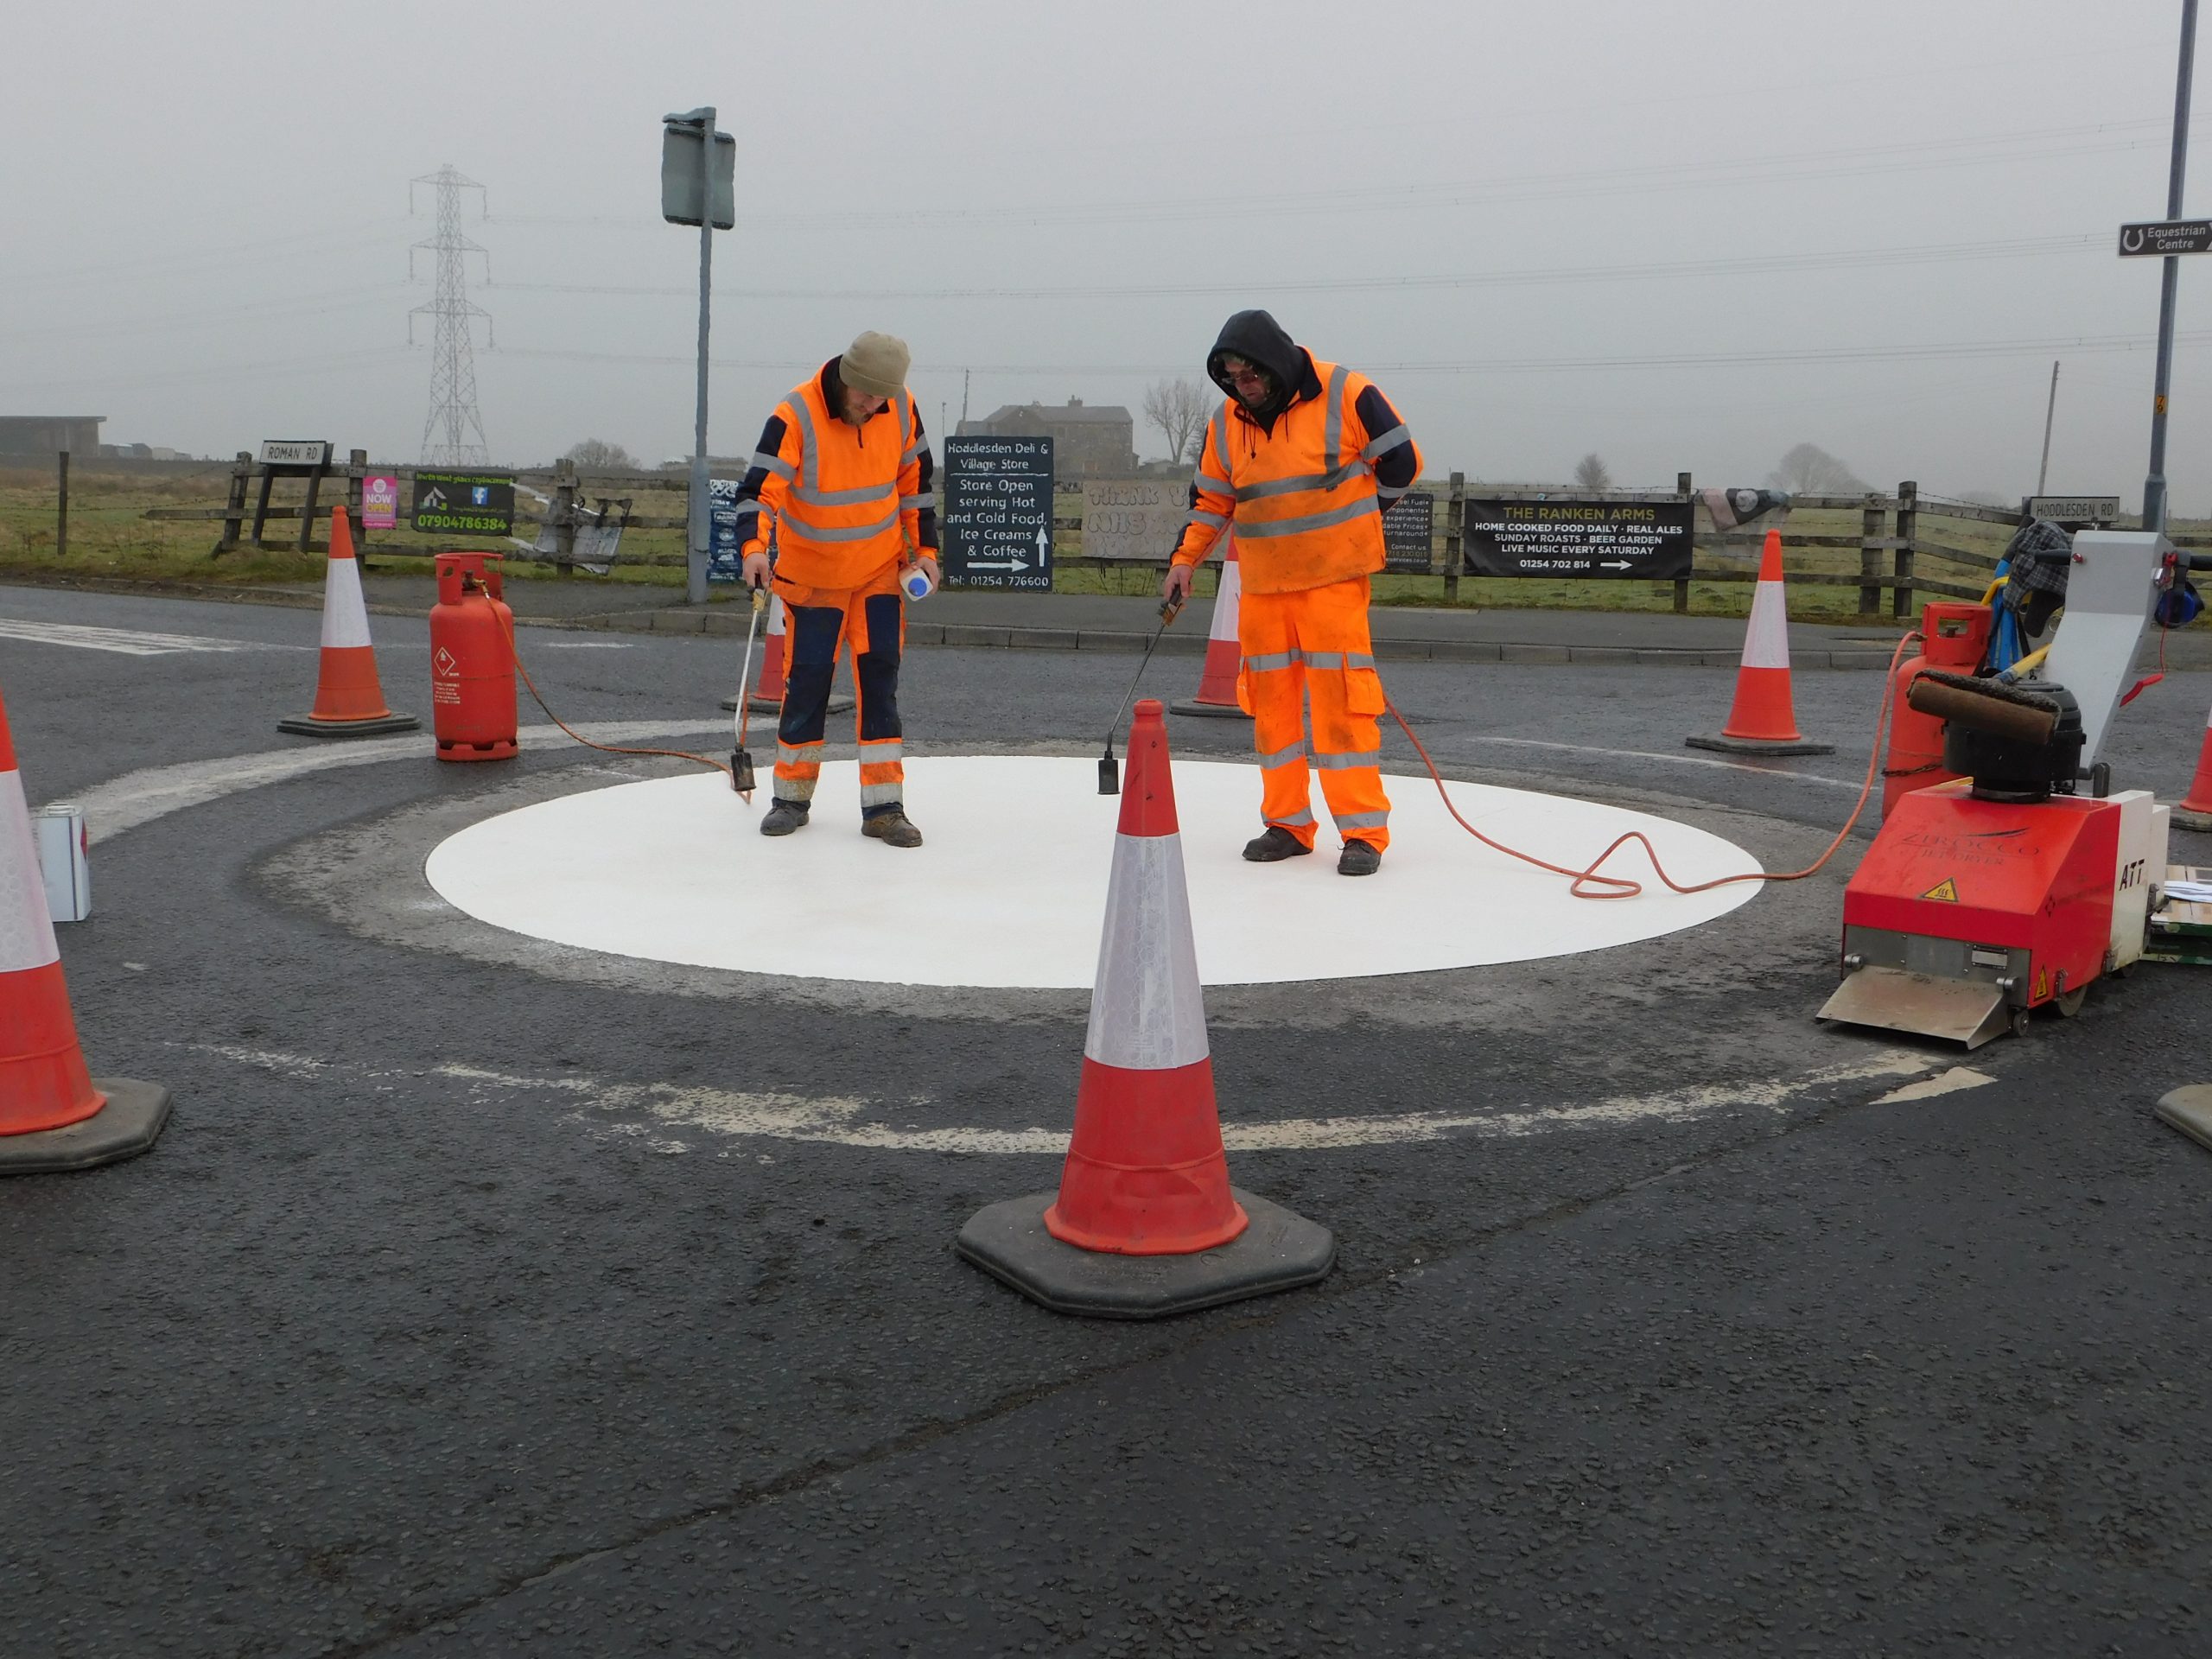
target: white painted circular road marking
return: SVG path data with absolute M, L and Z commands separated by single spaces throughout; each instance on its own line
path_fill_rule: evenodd
M 810 826 L 786 838 L 760 836 L 769 779 L 749 806 L 715 773 L 657 779 L 582 792 L 504 813 L 452 836 L 431 853 L 425 874 L 440 896 L 482 922 L 524 935 L 622 957 L 806 978 L 982 988 L 1081 988 L 1092 985 L 1119 799 L 1098 796 L 1094 760 L 981 755 L 910 760 L 906 805 L 928 839 L 919 850 L 893 849 L 858 834 L 857 774 L 852 761 L 827 765 Z M 1355 881 L 1334 874 L 1334 837 L 1325 829 L 1316 855 L 1263 867 L 1242 861 L 1241 845 L 1258 830 L 1259 779 L 1252 765 L 1179 760 L 1173 769 L 1202 979 L 1213 985 L 1306 982 L 1485 965 L 1567 955 L 1663 936 L 1726 914 L 1757 893 L 1754 882 L 1686 897 L 1667 892 L 1632 848 L 1607 868 L 1647 881 L 1642 897 L 1604 902 L 1572 898 L 1567 882 L 1482 848 L 1452 822 L 1427 778 L 1389 777 L 1394 841 L 1380 874 Z M 1652 816 L 1563 797 L 1456 782 L 1449 786 L 1464 815 L 1506 843 L 1560 862 L 1585 864 L 1626 830 L 1647 833 L 1677 880 L 1689 881 L 1759 868 L 1750 853 L 1704 830 Z

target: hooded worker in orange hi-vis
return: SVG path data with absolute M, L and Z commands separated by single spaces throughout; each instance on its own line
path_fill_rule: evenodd
M 1192 486 L 1191 514 L 1162 589 L 1171 601 L 1188 594 L 1193 569 L 1232 528 L 1241 567 L 1239 701 L 1253 718 L 1262 779 L 1262 833 L 1243 849 L 1245 859 L 1266 863 L 1311 853 L 1317 837 L 1308 767 L 1319 770 L 1323 794 L 1343 845 L 1337 870 L 1346 876 L 1374 874 L 1389 843 L 1389 802 L 1381 784 L 1379 718 L 1386 704 L 1372 654 L 1369 615 L 1370 578 L 1386 561 L 1380 514 L 1416 480 L 1421 456 L 1407 429 L 1380 390 L 1357 372 L 1313 359 L 1262 309 L 1233 315 L 1207 358 L 1208 373 L 1229 397 L 1208 424 Z
M 900 580 L 908 564 L 922 566 L 933 588 L 939 582 L 934 465 L 915 402 L 905 384 L 911 355 L 904 340 L 870 331 L 785 398 L 771 415 L 737 495 L 745 582 L 756 588 L 772 580 L 766 542 L 772 528 L 778 548 L 772 579 L 786 607 L 785 672 L 772 805 L 760 825 L 764 836 L 787 836 L 806 824 L 820 774 L 828 707 L 840 651 L 849 642 L 855 668 L 862 833 L 898 848 L 918 847 L 923 837 L 904 810 L 903 729 L 896 701 L 904 625 Z

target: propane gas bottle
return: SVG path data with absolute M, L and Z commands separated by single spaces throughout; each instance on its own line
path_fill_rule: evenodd
M 518 754 L 518 715 L 512 612 L 501 599 L 500 555 L 480 551 L 438 553 L 435 559 L 438 598 L 429 614 L 435 751 L 440 760 L 468 761 L 507 759 Z
M 1979 667 L 1988 645 L 1993 619 L 1987 606 L 1958 602 L 1931 602 L 1923 607 L 1922 653 L 1900 662 L 1891 683 L 1890 736 L 1883 775 L 1883 808 L 1885 819 L 1896 800 L 1906 794 L 1960 776 L 1942 766 L 1943 721 L 1910 708 L 1905 696 L 1913 678 L 1929 669 L 1970 676 Z

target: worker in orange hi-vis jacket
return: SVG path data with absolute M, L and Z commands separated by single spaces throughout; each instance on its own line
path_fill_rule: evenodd
M 1382 392 L 1360 373 L 1312 358 L 1263 310 L 1244 310 L 1230 318 L 1207 359 L 1208 374 L 1229 396 L 1208 424 L 1192 489 L 1190 516 L 1162 588 L 1170 601 L 1188 594 L 1193 569 L 1233 526 L 1241 570 L 1239 702 L 1252 716 L 1262 778 L 1262 833 L 1243 849 L 1245 859 L 1265 863 L 1311 853 L 1316 838 L 1308 765 L 1320 772 L 1323 794 L 1343 844 L 1337 869 L 1347 876 L 1375 874 L 1389 842 L 1389 802 L 1381 784 L 1379 718 L 1386 704 L 1372 654 L 1369 618 L 1370 578 L 1386 561 L 1381 513 L 1416 480 L 1421 459 L 1408 429 Z M 1311 744 L 1304 715 L 1311 700 Z
M 806 824 L 820 772 L 828 705 L 841 647 L 849 640 L 855 656 L 862 833 L 900 849 L 921 845 L 921 833 L 905 814 L 902 726 L 896 696 L 905 620 L 899 580 L 908 564 L 920 564 L 933 588 L 939 581 L 934 465 L 916 403 L 905 384 L 911 355 L 904 340 L 870 331 L 785 397 L 770 416 L 739 492 L 736 509 L 747 584 L 758 588 L 772 580 L 767 539 L 772 527 L 779 549 L 772 579 L 786 607 L 785 670 L 772 806 L 760 825 L 764 836 L 787 836 Z

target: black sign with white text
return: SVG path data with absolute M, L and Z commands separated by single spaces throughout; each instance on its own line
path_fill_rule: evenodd
M 1053 440 L 1047 436 L 953 435 L 944 440 L 943 510 L 941 516 L 942 568 L 947 586 L 1051 590 L 1053 501 Z
M 514 513 L 514 484 L 512 474 L 467 473 L 419 470 L 413 476 L 413 528 L 419 532 L 501 537 L 512 535 Z
M 1649 501 L 1503 500 L 1471 497 L 1465 503 L 1465 568 L 1469 575 L 1564 578 L 1620 578 L 1669 581 L 1688 578 L 1692 565 L 1693 505 L 1681 499 Z
M 1427 573 L 1432 568 L 1435 497 L 1429 492 L 1411 492 L 1402 497 L 1382 515 L 1387 570 Z

